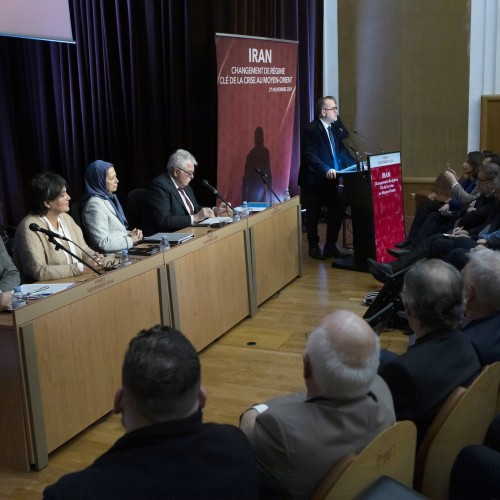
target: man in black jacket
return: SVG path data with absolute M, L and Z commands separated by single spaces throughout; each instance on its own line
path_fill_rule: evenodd
M 301 200 L 306 212 L 306 226 L 310 257 L 322 260 L 331 257 L 344 257 L 348 255 L 339 251 L 336 246 L 339 231 L 342 224 L 344 212 L 344 206 L 339 193 L 338 171 L 343 169 L 355 163 L 354 158 L 350 155 L 342 141 L 350 135 L 340 120 L 336 99 L 330 95 L 318 99 L 315 105 L 315 118 L 307 127 L 302 134 L 301 147 L 301 161 L 298 182 L 301 188 Z M 322 253 L 319 247 L 318 223 L 323 207 L 327 210 L 326 218 L 327 224 L 326 240 Z
M 189 498 L 257 498 L 256 464 L 249 442 L 240 430 L 232 426 L 202 423 L 202 410 L 207 396 L 200 384 L 200 362 L 195 349 L 183 334 L 169 327 L 157 326 L 141 332 L 132 340 L 126 353 L 122 371 L 122 387 L 115 396 L 115 411 L 121 414 L 126 433 L 109 450 L 86 469 L 65 476 L 44 491 L 44 499 L 86 499 Z
M 409 419 L 416 423 L 419 444 L 442 403 L 457 386 L 468 386 L 479 372 L 481 367 L 477 356 L 471 343 L 458 328 L 464 316 L 465 308 L 465 293 L 461 273 L 449 264 L 439 260 L 432 259 L 416 264 L 406 272 L 403 288 L 402 298 L 409 325 L 416 336 L 416 342 L 405 354 L 395 357 L 380 369 L 380 375 L 387 383 L 392 393 L 397 420 Z

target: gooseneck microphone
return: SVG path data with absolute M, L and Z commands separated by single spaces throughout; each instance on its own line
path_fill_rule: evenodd
M 255 168 L 255 172 L 259 174 L 261 178 L 263 183 L 266 185 L 269 190 L 269 192 L 273 194 L 279 203 L 281 203 L 281 199 L 277 196 L 275 192 L 273 191 L 271 182 L 270 182 L 268 174 L 264 172 L 260 169 L 259 168 Z
M 29 229 L 34 232 L 40 232 L 52 238 L 56 238 L 67 241 L 71 241 L 66 237 L 50 230 L 41 227 L 37 224 L 36 223 L 32 223 L 30 224 L 29 225 Z
M 356 130 L 353 130 L 354 134 L 358 135 L 360 137 L 366 141 L 373 146 L 375 146 L 380 152 L 384 153 L 385 151 L 385 149 L 381 147 L 378 143 L 371 139 L 367 137 L 361 133 Z
M 227 207 L 231 210 L 233 210 L 233 209 L 230 203 L 219 193 L 217 189 L 210 185 L 206 179 L 202 180 L 201 184 L 208 189 L 217 197 L 223 202 L 225 203 Z
M 93 271 L 100 275 L 102 273 L 97 269 L 91 266 L 81 258 L 76 255 L 59 243 L 53 239 L 56 238 L 67 241 L 73 243 L 77 247 L 90 258 L 104 271 L 104 272 L 108 270 L 99 262 L 94 258 L 96 257 L 90 255 L 82 248 L 76 243 L 64 236 L 52 231 L 41 227 L 37 223 L 32 223 L 28 226 L 31 231 L 43 233 L 49 237 L 49 241 L 55 245 L 55 249 L 57 250 L 61 249 L 76 259 L 81 263 Z

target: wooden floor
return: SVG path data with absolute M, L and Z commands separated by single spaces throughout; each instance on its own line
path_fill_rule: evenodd
M 302 372 L 302 355 L 307 333 L 313 329 L 324 315 L 336 308 L 348 309 L 362 315 L 366 309 L 362 304 L 362 298 L 369 292 L 380 289 L 381 285 L 368 274 L 331 268 L 331 260 L 317 261 L 307 257 L 307 246 L 304 239 L 303 277 L 296 280 L 260 307 L 255 317 L 246 319 L 201 353 L 203 383 L 208 393 L 208 399 L 204 414 L 204 420 L 237 425 L 239 416 L 249 405 L 282 394 L 303 389 Z M 62 475 L 85 467 L 110 447 L 123 432 L 119 416 L 112 415 L 93 426 L 51 454 L 48 466 L 39 472 L 22 473 L 0 468 L 0 499 L 25 499 L 40 498 L 45 486 L 54 482 Z M 397 353 L 406 351 L 407 337 L 397 331 L 381 333 L 381 345 Z

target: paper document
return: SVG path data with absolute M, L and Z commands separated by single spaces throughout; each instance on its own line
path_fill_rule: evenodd
M 25 284 L 21 285 L 21 291 L 23 295 L 29 297 L 29 298 L 33 297 L 48 296 L 61 291 L 65 290 L 70 287 L 74 285 L 74 283 L 56 283 L 52 284 L 40 283 L 34 283 L 32 284 Z

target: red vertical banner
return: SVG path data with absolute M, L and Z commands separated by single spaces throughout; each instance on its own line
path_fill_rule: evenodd
M 273 191 L 281 198 L 289 183 L 291 161 L 296 89 L 297 42 L 221 34 L 216 34 L 218 105 L 218 158 L 217 187 L 221 194 L 232 204 L 237 205 L 244 201 L 277 201 L 264 183 L 263 176 L 271 185 Z
M 388 262 L 395 259 L 387 253 L 387 249 L 393 247 L 395 243 L 403 240 L 405 236 L 404 229 L 404 217 L 401 164 L 401 156 L 399 152 L 376 154 L 369 157 L 369 163 L 372 191 L 376 260 L 380 262 Z

